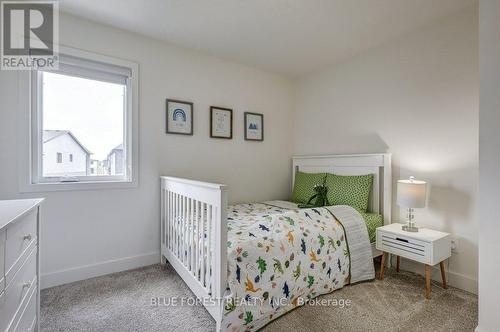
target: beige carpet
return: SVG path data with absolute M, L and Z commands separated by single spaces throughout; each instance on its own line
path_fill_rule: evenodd
M 91 279 L 43 290 L 41 294 L 41 331 L 214 331 L 215 323 L 205 309 L 199 306 L 151 306 L 151 298 L 164 298 L 192 296 L 191 292 L 169 265 L 165 268 L 155 265 L 143 268 Z M 435 282 L 432 286 L 432 300 L 425 300 L 423 296 L 423 283 L 421 278 L 411 273 L 388 270 L 384 280 L 364 283 L 346 287 L 341 290 L 319 297 L 323 299 L 338 299 L 350 300 L 352 304 L 343 308 L 333 306 L 323 307 L 304 306 L 295 310 L 266 326 L 262 331 L 456 331 L 473 331 L 477 324 L 477 296 L 452 288 L 444 290 Z

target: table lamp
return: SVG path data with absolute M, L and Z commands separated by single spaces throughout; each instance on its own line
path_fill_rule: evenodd
M 427 183 L 425 181 L 421 181 L 415 180 L 412 175 L 408 180 L 398 180 L 397 185 L 397 204 L 401 207 L 407 208 L 407 225 L 402 226 L 402 230 L 410 232 L 418 232 L 418 227 L 415 226 L 414 217 L 414 208 L 421 208 L 425 207 L 426 203 L 426 187 Z

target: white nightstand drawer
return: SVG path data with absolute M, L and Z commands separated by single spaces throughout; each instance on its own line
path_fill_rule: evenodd
M 425 263 L 429 261 L 430 249 L 429 243 L 413 239 L 400 235 L 393 234 L 388 232 L 381 232 L 379 235 L 377 245 L 377 249 L 383 251 L 392 253 L 402 257 L 410 258 L 410 259 Z
M 443 261 L 451 256 L 451 249 L 450 234 L 448 233 L 432 230 L 424 228 L 420 228 L 418 232 L 409 232 L 402 230 L 402 224 L 395 223 L 377 228 L 377 235 L 376 248 L 382 251 L 433 266 Z

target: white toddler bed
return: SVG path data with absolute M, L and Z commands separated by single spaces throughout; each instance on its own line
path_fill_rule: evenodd
M 228 206 L 227 187 L 223 185 L 170 177 L 161 177 L 161 251 L 162 265 L 168 260 L 192 291 L 199 298 L 216 321 L 218 331 L 221 330 L 224 317 L 224 298 L 227 294 L 228 280 L 228 271 L 234 273 L 239 266 L 228 266 Z M 364 154 L 357 155 L 302 156 L 293 158 L 293 180 L 297 171 L 334 173 L 340 175 L 356 175 L 373 174 L 374 178 L 369 205 L 369 212 L 383 214 L 385 224 L 389 224 L 391 220 L 391 154 Z M 247 282 L 242 282 L 248 289 L 250 284 L 254 288 L 252 280 L 248 280 L 249 271 L 247 271 Z M 372 257 L 382 254 L 372 246 Z M 339 272 L 342 270 L 339 261 Z M 323 210 L 321 214 L 329 214 Z

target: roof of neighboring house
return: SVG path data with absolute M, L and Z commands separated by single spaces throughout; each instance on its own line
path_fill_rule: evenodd
M 74 135 L 68 130 L 44 130 L 43 133 L 43 143 L 49 142 L 50 141 L 58 137 L 66 134 L 70 136 L 88 155 L 93 154 L 88 149 L 84 147 Z
M 115 153 L 116 151 L 123 150 L 123 144 L 120 144 L 114 148 L 108 153 L 107 157 L 109 158 L 111 154 Z

